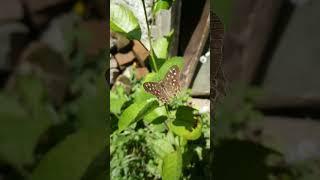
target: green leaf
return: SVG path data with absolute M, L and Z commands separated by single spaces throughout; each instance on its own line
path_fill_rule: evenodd
M 33 153 L 36 146 L 40 137 L 51 125 L 53 121 L 51 109 L 45 104 L 41 104 L 42 106 L 37 105 L 38 109 L 33 111 L 32 110 L 32 114 L 27 112 L 24 108 L 22 104 L 20 104 L 17 98 L 10 96 L 6 94 L 0 94 L 0 121 L 1 125 L 0 138 L 0 159 L 1 159 L 19 168 L 26 164 L 31 164 L 34 159 Z
M 151 143 L 153 151 L 162 159 L 167 155 L 172 152 L 174 152 L 174 149 L 172 145 L 165 139 L 161 139 L 155 140 L 153 139 L 148 141 L 152 142 Z
M 141 102 L 137 102 L 131 105 L 126 109 L 124 111 L 122 115 L 119 120 L 118 125 L 119 131 L 121 131 L 123 130 L 133 123 L 141 119 L 147 114 L 154 109 L 159 105 L 156 99 L 154 98 Z
M 144 121 L 146 125 L 147 125 L 149 129 L 155 132 L 163 132 L 167 130 L 165 123 L 165 122 L 167 119 L 167 114 L 166 110 L 164 106 L 160 106 L 149 113 L 144 117 Z
M 99 154 L 105 150 L 105 136 L 106 132 L 99 129 L 94 131 L 89 131 L 83 130 L 76 133 L 72 134 L 46 154 L 39 164 L 33 172 L 29 180 L 58 180 L 79 180 L 85 174 L 87 169 L 90 164 Z
M 163 158 L 162 175 L 163 180 L 179 180 L 181 176 L 182 172 L 182 156 L 179 150 L 170 153 L 166 156 Z
M 165 124 L 164 123 L 167 118 L 163 116 L 159 118 L 154 121 L 153 122 L 153 123 L 148 125 L 148 127 L 152 132 L 156 132 L 163 133 L 168 130 L 167 129 L 167 128 Z M 156 122 L 158 123 L 155 123 Z
M 150 123 L 159 119 L 159 118 L 163 118 L 163 116 L 166 120 L 167 114 L 166 110 L 164 106 L 159 106 L 161 107 L 158 107 L 149 113 L 144 117 L 144 121 L 148 123 Z
M 194 114 L 195 110 L 191 107 L 185 106 L 181 106 L 177 109 L 176 114 L 176 118 L 175 120 L 170 122 L 169 125 L 170 129 L 176 134 L 188 140 L 194 140 L 198 139 L 201 135 L 202 124 L 200 116 L 198 116 Z
M 152 46 L 153 50 L 152 53 L 153 53 L 156 60 L 157 67 L 160 68 L 162 68 L 161 67 L 167 58 L 168 56 L 169 47 L 171 42 L 173 33 L 174 32 L 173 30 L 166 36 L 158 38 L 154 41 L 152 42 Z M 154 70 L 153 63 L 150 64 L 153 66 L 151 66 Z
M 154 4 L 153 9 L 152 11 L 155 16 L 159 11 L 160 13 L 160 10 L 166 10 L 170 8 L 172 4 L 172 0 L 159 0 Z
M 141 29 L 138 20 L 134 15 L 133 12 L 123 5 L 119 5 L 115 4 L 112 3 L 110 9 L 110 27 L 112 31 L 119 33 L 125 36 L 129 39 L 135 39 L 140 40 L 141 36 Z
M 166 38 L 162 37 L 157 39 L 153 42 L 153 52 L 155 56 L 156 60 L 157 67 L 160 68 L 165 61 L 166 57 L 167 59 L 168 52 L 169 42 Z
M 128 101 L 128 97 L 126 96 L 124 88 L 121 86 L 117 86 L 115 90 L 114 91 L 110 91 L 110 112 L 115 113 L 113 114 L 119 115 L 121 113 L 121 109 L 124 104 L 124 103 Z

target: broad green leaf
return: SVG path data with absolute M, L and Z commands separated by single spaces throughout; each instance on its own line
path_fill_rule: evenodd
M 153 52 L 155 56 L 157 67 L 160 68 L 162 66 L 166 59 L 168 54 L 169 41 L 166 38 L 163 37 L 156 39 L 153 43 L 152 49 L 153 47 Z
M 167 155 L 163 158 L 162 175 L 163 180 L 179 180 L 181 176 L 182 172 L 182 155 L 180 151 L 178 150 L 173 152 L 172 152 Z
M 159 11 L 160 13 L 160 10 L 166 10 L 170 8 L 172 4 L 172 0 L 159 0 L 156 2 L 155 3 L 153 7 L 153 10 L 152 11 L 155 16 Z
M 161 67 L 166 60 L 168 56 L 169 47 L 171 42 L 173 33 L 174 32 L 173 30 L 166 36 L 158 38 L 152 42 L 152 47 L 153 49 L 152 54 L 153 52 L 153 57 L 155 58 L 158 69 L 161 68 Z M 151 66 L 154 70 L 153 64 L 154 63 L 151 63 Z
M 131 105 L 126 109 L 125 109 L 120 118 L 118 124 L 119 131 L 121 131 L 123 130 L 133 123 L 141 119 L 147 114 L 157 107 L 158 107 L 158 103 L 156 99 L 154 98 L 141 102 L 137 102 Z
M 169 43 L 170 43 L 168 38 L 162 37 L 159 38 L 152 42 L 153 51 L 157 57 L 157 58 L 162 59 L 166 59 L 168 55 L 168 53 Z
M 133 12 L 123 5 L 119 5 L 115 4 L 112 3 L 110 9 L 110 27 L 112 31 L 119 33 L 125 36 L 129 39 L 135 39 L 140 40 L 141 36 L 141 29 L 138 20 L 135 16 Z
M 173 147 L 167 140 L 163 139 L 153 140 L 153 139 L 149 141 L 151 142 L 153 151 L 162 159 L 167 155 L 172 152 L 174 152 L 174 148 Z
M 153 123 L 148 125 L 148 127 L 151 131 L 155 132 L 164 133 L 167 129 L 166 124 L 165 126 L 164 122 L 167 118 L 163 116 L 159 118 L 154 121 L 153 122 Z M 155 123 L 156 121 L 160 122 L 162 123 Z
M 87 168 L 98 155 L 105 150 L 105 134 L 106 132 L 102 130 L 104 128 L 100 128 L 93 131 L 89 131 L 83 130 L 70 135 L 66 139 L 50 150 L 40 162 L 31 175 L 30 180 L 70 180 L 80 180 L 82 176 L 86 173 Z
M 124 103 L 128 101 L 128 97 L 126 95 L 123 87 L 121 86 L 117 86 L 115 90 L 116 91 L 110 91 L 110 112 L 111 112 L 118 115 L 119 114 L 121 113 L 121 109 Z
M 170 131 L 169 130 L 166 136 L 166 138 L 168 141 L 169 142 L 172 144 L 175 144 L 175 139 L 174 134 Z
M 191 107 L 185 106 L 181 106 L 177 109 L 176 114 L 176 119 L 173 121 L 169 123 L 169 126 L 172 131 L 179 136 L 180 136 L 188 140 L 194 140 L 198 139 L 201 135 L 202 124 L 201 119 L 200 117 L 194 114 L 195 109 Z
M 143 120 L 144 120 L 145 124 L 147 124 L 150 129 L 150 130 L 158 132 L 163 132 L 167 129 L 164 123 L 167 119 L 167 114 L 166 110 L 164 106 L 160 106 L 158 107 L 146 115 Z
M 162 118 L 164 117 L 166 120 L 167 114 L 166 110 L 164 106 L 160 106 L 156 108 L 145 116 L 144 119 L 145 122 L 150 123 L 157 120 L 157 119 Z

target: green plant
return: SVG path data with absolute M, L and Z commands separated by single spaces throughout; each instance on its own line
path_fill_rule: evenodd
M 183 91 L 169 104 L 165 104 L 159 103 L 155 97 L 144 90 L 142 84 L 146 82 L 153 81 L 157 82 L 163 79 L 170 68 L 175 65 L 182 69 L 183 65 L 183 57 L 169 57 L 168 52 L 169 47 L 173 30 L 166 36 L 153 40 L 150 34 L 149 23 L 146 19 L 148 29 L 148 38 L 150 46 L 150 64 L 152 71 L 144 79 L 139 81 L 134 78 L 130 80 L 134 86 L 128 95 L 121 86 L 115 86 L 110 93 L 110 108 L 111 112 L 110 119 L 113 131 L 111 135 L 111 143 L 110 147 L 111 155 L 111 178 L 116 179 L 140 179 L 143 177 L 147 179 L 156 179 L 173 180 L 182 178 L 189 179 L 193 177 L 193 174 L 185 170 L 199 169 L 195 164 L 199 165 L 203 160 L 203 156 L 209 155 L 205 153 L 210 148 L 209 143 L 209 114 L 200 114 L 198 110 L 188 105 L 188 101 L 190 97 L 189 91 Z M 132 11 L 124 5 L 115 4 L 111 3 L 110 26 L 112 31 L 116 32 L 125 36 L 129 39 L 133 39 L 140 40 L 141 34 L 141 29 L 137 19 Z M 168 0 L 164 1 L 159 0 L 154 3 L 153 14 L 155 17 L 161 9 L 168 9 L 173 2 Z M 146 11 L 143 0 L 142 1 L 146 18 Z M 209 172 L 201 174 L 208 177 Z

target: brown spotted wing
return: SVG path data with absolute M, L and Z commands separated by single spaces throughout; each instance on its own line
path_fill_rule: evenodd
M 173 97 L 177 95 L 178 92 L 180 92 L 180 83 L 179 79 L 180 75 L 180 71 L 177 65 L 173 65 L 166 74 L 164 78 L 164 79 L 159 82 L 147 82 L 143 84 L 145 91 L 152 94 L 158 98 L 161 102 L 165 103 L 169 103 L 169 102 Z

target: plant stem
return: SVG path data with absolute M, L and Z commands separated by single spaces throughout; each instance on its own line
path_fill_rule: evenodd
M 168 107 L 166 104 L 164 105 L 168 116 L 168 119 L 164 122 L 168 130 L 168 133 L 172 133 L 172 134 L 175 139 L 175 135 L 174 134 L 169 127 L 167 123 L 168 123 L 169 116 L 169 112 Z M 174 144 L 172 144 L 176 147 L 174 148 L 179 148 L 180 146 L 180 139 L 178 143 L 177 144 L 175 140 L 174 139 Z
M 169 112 L 168 107 L 166 104 L 164 105 L 166 110 L 167 116 L 168 117 L 166 121 L 164 121 L 165 124 L 169 132 L 170 130 L 170 129 L 168 125 L 169 116 Z
M 152 46 L 151 37 L 150 26 L 147 18 L 147 14 L 145 4 L 145 0 L 142 0 L 143 7 L 144 11 L 145 19 L 147 25 L 148 37 L 150 48 L 150 54 L 152 62 L 156 72 L 158 71 L 158 69 L 155 59 L 153 50 Z

